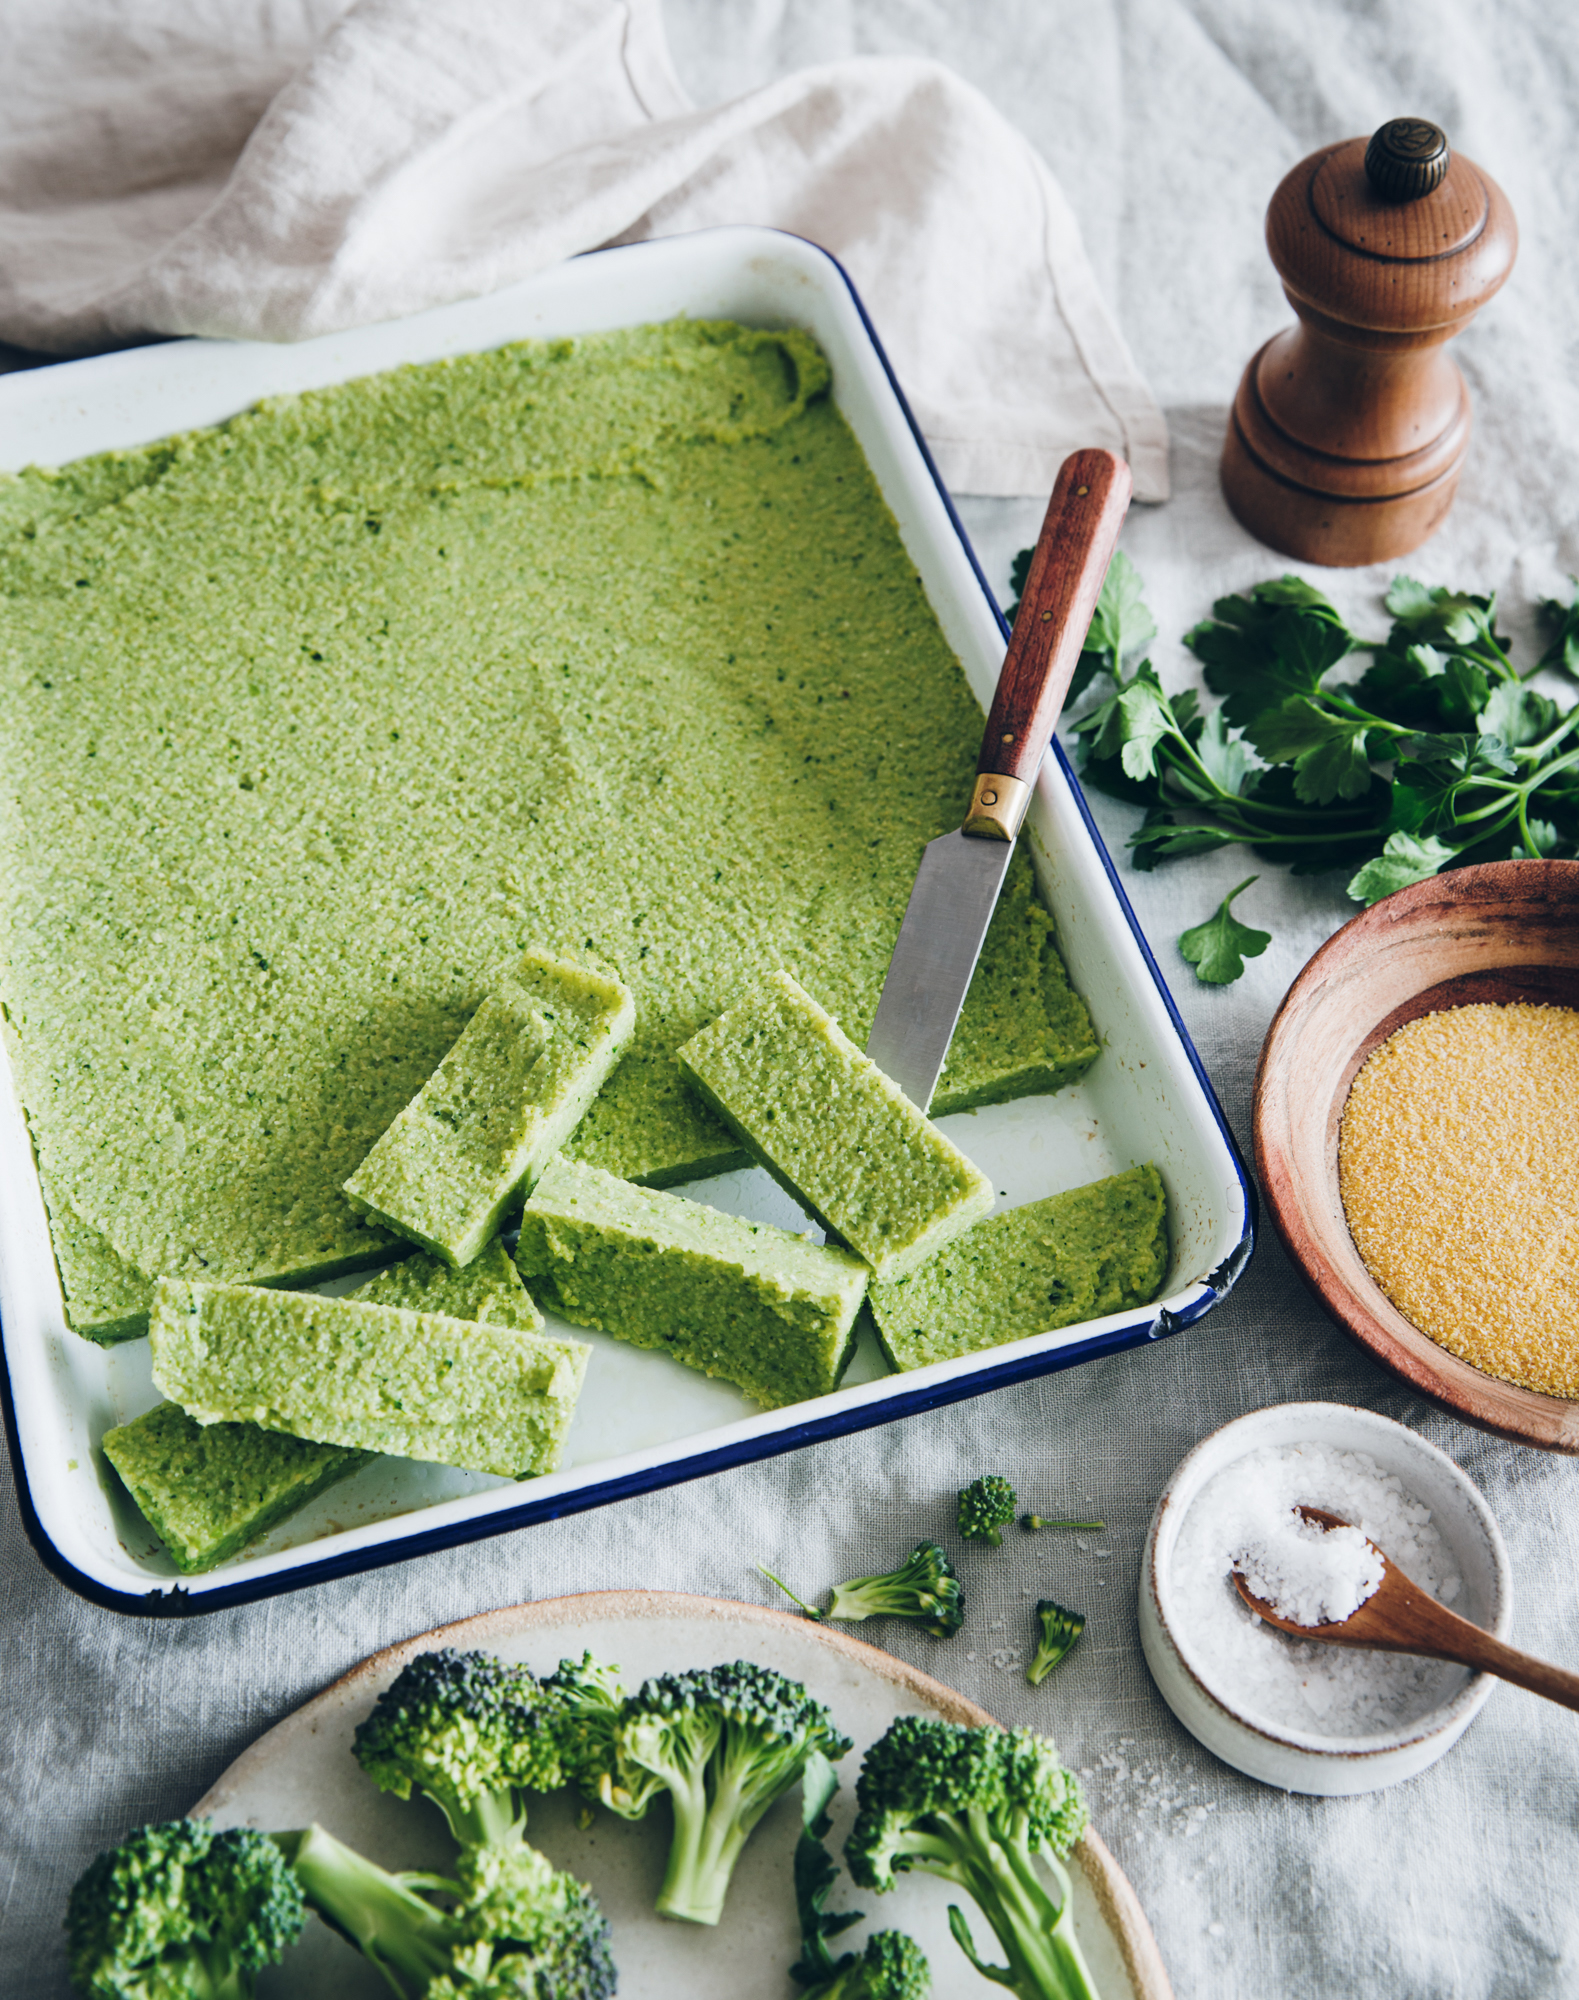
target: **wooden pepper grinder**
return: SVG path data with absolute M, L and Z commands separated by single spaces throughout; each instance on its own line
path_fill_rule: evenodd
M 1517 252 L 1517 227 L 1509 202 L 1493 180 L 1466 157 L 1452 153 L 1441 129 L 1421 119 L 1405 118 L 1308 156 L 1283 179 L 1268 206 L 1268 250 L 1301 323 L 1272 338 L 1249 362 L 1235 398 L 1221 464 L 1222 489 L 1235 516 L 1255 537 L 1282 553 L 1323 565 L 1354 566 L 1401 556 L 1433 534 L 1452 504 L 1472 425 L 1468 387 L 1444 348 L 1506 280 Z

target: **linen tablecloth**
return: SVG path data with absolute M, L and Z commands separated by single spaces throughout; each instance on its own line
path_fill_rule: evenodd
M 9 1482 L 0 1487 L 0 1626 L 7 1669 L 0 1830 L 0 1986 L 21 2000 L 66 1993 L 57 1929 L 67 1887 L 93 1853 L 138 1822 L 181 1812 L 252 1738 L 372 1649 L 441 1621 L 493 1605 L 589 1588 L 641 1585 L 769 1601 L 751 1556 L 812 1587 L 887 1565 L 923 1534 L 952 1538 L 953 1490 L 977 1470 L 1004 1470 L 1042 1511 L 1091 1510 L 1109 1529 L 1089 1545 L 1014 1535 L 999 1552 L 961 1554 L 972 1609 L 967 1631 L 946 1645 L 890 1625 L 875 1636 L 1009 1720 L 1051 1730 L 1087 1778 L 1098 1825 L 1142 1895 L 1181 2000 L 1302 2000 L 1339 1992 L 1375 2000 L 1507 2000 L 1579 1994 L 1579 1718 L 1502 1688 L 1451 1755 L 1410 1784 L 1352 1801 L 1285 1797 L 1220 1766 L 1173 1722 L 1143 1667 L 1134 1619 L 1140 1545 L 1157 1491 L 1193 1442 L 1247 1409 L 1308 1396 L 1356 1402 L 1410 1423 L 1456 1458 L 1489 1498 L 1514 1560 L 1516 1641 L 1572 1665 L 1579 1661 L 1579 1463 L 1498 1442 L 1429 1409 L 1349 1345 L 1310 1302 L 1269 1232 L 1229 1303 L 1177 1338 L 939 1412 L 568 1521 L 207 1619 L 148 1625 L 94 1610 L 53 1583 L 26 1547 Z M 1178 637 L 1219 594 L 1287 568 L 1230 522 L 1214 470 L 1229 399 L 1246 357 L 1288 317 L 1261 240 L 1271 188 L 1305 151 L 1410 111 L 1438 120 L 1510 193 L 1523 236 L 1513 280 L 1455 347 L 1475 399 L 1477 432 L 1456 510 L 1444 532 L 1404 566 L 1422 579 L 1502 592 L 1504 626 L 1528 649 L 1533 598 L 1579 564 L 1579 276 L 1572 254 L 1579 200 L 1572 132 L 1579 89 L 1566 10 L 1516 4 L 1340 5 L 1333 0 L 1018 0 L 985 10 L 964 0 L 666 0 L 680 78 L 701 106 L 852 52 L 937 57 L 971 80 L 1041 150 L 1072 202 L 1101 284 L 1172 428 L 1172 500 L 1133 513 L 1124 535 L 1161 629 L 1154 656 L 1170 688 L 1197 678 Z M 1248 870 L 1230 852 L 1124 880 L 1242 1144 L 1256 1053 L 1278 999 L 1311 950 L 1352 912 L 1337 877 L 1296 881 L 1265 865 L 1240 910 L 1275 940 L 1233 988 L 1200 987 L 1172 943 Z M 1039 1691 L 1022 1678 L 1031 1601 L 1048 1593 L 1089 1613 L 1082 1645 Z M 963 499 L 962 512 L 995 585 L 1035 529 L 1040 503 Z M 1387 571 L 1317 574 L 1364 629 L 1379 630 Z M 1136 815 L 1095 800 L 1105 837 L 1119 853 Z M 953 1964 L 939 1969 L 939 1995 L 984 1990 Z

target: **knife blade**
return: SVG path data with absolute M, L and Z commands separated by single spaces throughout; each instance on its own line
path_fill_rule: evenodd
M 1092 448 L 1070 454 L 1060 469 L 1035 548 L 1019 610 L 985 729 L 971 804 L 961 829 L 932 840 L 924 851 L 870 1032 L 865 1054 L 923 1110 L 930 1105 L 1043 761 L 1085 639 L 1132 491 L 1129 467 L 1113 453 Z

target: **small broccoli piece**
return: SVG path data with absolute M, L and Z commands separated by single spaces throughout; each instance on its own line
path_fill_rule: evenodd
M 1033 1685 L 1040 1685 L 1049 1673 L 1070 1651 L 1081 1636 L 1086 1622 L 1084 1616 L 1069 1610 L 1050 1600 L 1041 1600 L 1035 1608 L 1041 1632 L 1034 1656 L 1027 1668 L 1027 1679 Z
M 668 1791 L 673 1805 L 673 1833 L 666 1871 L 655 1906 L 661 1915 L 711 1926 L 719 1921 L 734 1867 L 748 1836 L 774 1801 L 798 1780 L 812 1751 L 839 1757 L 851 1747 L 838 1733 L 826 1708 L 799 1683 L 771 1670 L 744 1661 L 650 1679 L 625 1704 L 598 1789 L 600 1797 L 627 1818 L 639 1818 L 658 1791 Z
M 930 1970 L 924 1955 L 907 1935 L 892 1930 L 871 1937 L 862 1956 L 849 1951 L 835 1961 L 826 1941 L 861 1920 L 862 1912 L 827 1913 L 825 1903 L 840 1870 L 823 1845 L 832 1826 L 827 1809 L 839 1782 L 830 1762 L 819 1752 L 811 1753 L 803 1775 L 803 1829 L 795 1854 L 794 1873 L 802 1939 L 802 1957 L 791 1969 L 791 1976 L 807 1990 L 807 2000 L 925 2000 L 930 1990 Z
M 1015 1491 L 1007 1479 L 999 1475 L 983 1475 L 959 1491 L 957 1513 L 958 1531 L 963 1539 L 984 1542 L 994 1546 L 1001 1545 L 1003 1527 L 1014 1518 L 1017 1503 Z
M 388 1873 L 316 1827 L 278 1837 L 311 1907 L 377 1969 L 400 2000 L 609 2000 L 617 1979 L 608 1946 L 608 1927 L 591 1892 L 524 1843 L 462 1849 L 453 1880 L 424 1875 Z
M 934 1543 L 922 1542 L 895 1572 L 855 1579 L 833 1586 L 831 1605 L 825 1613 L 806 1604 L 767 1569 L 761 1570 L 813 1619 L 859 1621 L 874 1616 L 893 1616 L 919 1621 L 932 1636 L 942 1638 L 957 1632 L 964 1623 L 964 1595 L 946 1553 Z
M 252 2000 L 256 1971 L 278 1962 L 301 1933 L 305 1917 L 302 1891 L 277 1846 L 266 1835 L 247 1829 L 214 1830 L 207 1820 L 180 1820 L 143 1827 L 97 1858 L 74 1885 L 67 1904 L 68 1970 L 77 1991 L 89 2000 Z
M 893 1887 L 897 1873 L 921 1868 L 963 1888 L 987 1918 L 1009 1963 L 990 1967 L 978 1957 L 963 1914 L 950 1907 L 951 1930 L 978 1971 L 1026 2000 L 1095 2000 L 1095 1989 L 1073 1933 L 1071 1884 L 1062 1862 L 1089 1819 L 1076 1778 L 1061 1766 L 1054 1743 L 1026 1729 L 972 1728 L 913 1715 L 900 1718 L 866 1754 L 857 1787 L 858 1815 L 844 1854 L 856 1883 L 882 1894 Z M 1045 1862 L 1060 1893 L 1056 1903 L 1035 1868 L 1039 1857 Z
M 447 1648 L 412 1658 L 355 1733 L 354 1752 L 363 1770 L 382 1788 L 406 1799 L 416 1787 L 441 1809 L 456 1840 L 464 1846 L 510 1844 L 520 1839 L 527 1817 L 516 1790 L 556 1790 L 566 1781 L 561 1758 L 559 1705 L 524 1667 L 509 1665 L 488 1654 Z
M 847 1953 L 830 1981 L 806 1989 L 805 2000 L 926 2000 L 931 1991 L 930 1965 L 920 1947 L 905 1933 L 891 1930 L 872 1935 L 860 1957 Z
M 625 1699 L 616 1668 L 603 1665 L 588 1650 L 579 1662 L 564 1658 L 555 1673 L 542 1680 L 543 1694 L 556 1704 L 559 1716 L 558 1736 L 564 1779 L 594 1799 L 600 1796 L 605 1775 L 613 1771 L 615 1758 L 614 1740 Z
M 1030 1532 L 1046 1529 L 1082 1530 L 1092 1532 L 1105 1532 L 1105 1524 L 1100 1521 L 1081 1521 L 1069 1519 L 1048 1519 L 1031 1512 L 1021 1514 L 1020 1523 L 1023 1530 Z

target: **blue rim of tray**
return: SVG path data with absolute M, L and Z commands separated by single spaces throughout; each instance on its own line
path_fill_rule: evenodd
M 1180 1013 L 1137 919 L 1064 749 L 1055 736 L 1049 744 L 1124 917 L 1229 1153 L 1241 1199 L 1242 1232 L 1233 1250 L 1201 1281 L 1203 1293 L 1182 1309 L 1151 1311 L 1082 1341 L 980 1367 L 965 1376 L 894 1393 L 882 1402 L 809 1418 L 767 1436 L 745 1439 L 598 1481 L 568 1492 L 427 1530 L 416 1529 L 373 1549 L 360 1548 L 300 1564 L 277 1574 L 193 1591 L 176 1582 L 139 1592 L 113 1590 L 84 1573 L 61 1554 L 38 1517 L 26 1476 L 12 1396 L 9 1365 L 0 1369 L 0 1400 L 23 1526 L 43 1565 L 73 1592 L 102 1608 L 139 1617 L 187 1617 L 229 1609 L 568 1516 L 875 1427 L 1167 1337 L 1198 1321 L 1225 1298 L 1247 1265 L 1255 1245 L 1259 1210 L 1254 1182 Z M 839 260 L 820 246 L 796 237 L 828 262 L 841 278 L 979 586 L 1007 643 L 1010 630 L 855 284 Z M 598 255 L 639 253 L 646 245 L 631 245 Z M 0 1319 L 0 1357 L 4 1354 L 5 1330 Z

